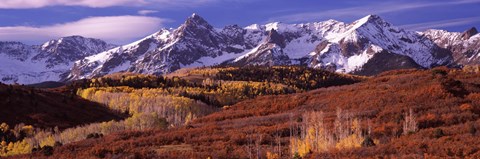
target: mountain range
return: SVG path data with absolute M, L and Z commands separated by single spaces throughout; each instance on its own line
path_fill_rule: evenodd
M 480 35 L 476 29 L 472 28 L 462 33 L 439 30 L 429 30 L 422 32 L 410 31 L 394 26 L 376 15 L 369 15 L 351 23 L 347 23 L 331 20 L 320 22 L 297 24 L 288 24 L 277 22 L 270 23 L 263 25 L 255 24 L 245 27 L 230 25 L 223 28 L 215 28 L 197 14 L 192 14 L 179 28 L 163 29 L 133 43 L 118 46 L 96 39 L 73 36 L 52 40 L 41 45 L 28 45 L 18 42 L 0 42 L 0 82 L 28 84 L 46 81 L 66 81 L 97 77 L 117 72 L 129 72 L 160 75 L 172 72 L 181 68 L 220 65 L 235 66 L 258 65 L 301 65 L 316 68 L 321 68 L 337 72 L 365 75 L 374 75 L 384 71 L 405 68 L 429 68 L 440 66 L 460 67 L 464 65 L 480 64 Z

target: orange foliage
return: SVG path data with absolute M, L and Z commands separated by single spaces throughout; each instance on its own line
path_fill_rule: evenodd
M 325 127 L 332 130 L 335 125 L 337 106 L 363 121 L 362 134 L 366 134 L 371 130 L 370 136 L 376 146 L 368 147 L 359 147 L 347 149 L 307 153 L 305 158 L 419 158 L 427 157 L 436 158 L 480 158 L 480 150 L 476 145 L 480 145 L 478 138 L 480 125 L 480 75 L 441 68 L 434 70 L 403 70 L 387 72 L 362 82 L 351 85 L 318 89 L 309 92 L 287 95 L 279 95 L 263 96 L 237 103 L 229 108 L 195 120 L 183 127 L 167 130 L 150 130 L 134 132 L 126 132 L 108 135 L 101 139 L 87 140 L 56 148 L 52 158 L 92 158 L 96 157 L 139 158 L 230 158 L 263 158 L 267 156 L 267 152 L 278 152 L 280 158 L 293 158 L 289 147 L 291 134 L 290 125 L 303 122 L 302 116 L 305 112 L 318 111 L 324 112 Z M 403 135 L 403 124 L 410 113 L 418 124 L 418 129 L 414 132 Z M 193 151 L 178 151 L 174 149 L 160 152 L 156 151 L 166 145 L 174 146 L 183 144 L 190 145 Z M 43 154 L 35 153 L 30 156 L 19 156 L 26 158 L 39 158 Z M 472 106 L 462 106 L 467 103 Z

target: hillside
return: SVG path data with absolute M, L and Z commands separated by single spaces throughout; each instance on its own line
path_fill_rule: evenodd
M 55 88 L 49 90 L 61 93 L 66 95 L 63 100 L 80 98 L 86 100 L 101 103 L 98 107 L 105 106 L 116 112 L 120 112 L 125 115 L 126 119 L 97 122 L 66 129 L 47 129 L 38 126 L 32 132 L 32 126 L 22 124 L 0 129 L 6 130 L 7 138 L 5 143 L 0 146 L 0 156 L 7 156 L 23 154 L 39 151 L 50 153 L 53 147 L 71 143 L 91 138 L 98 138 L 102 136 L 125 131 L 139 131 L 153 129 L 175 129 L 202 117 L 229 107 L 239 102 L 265 95 L 289 94 L 303 92 L 311 89 L 357 83 L 366 79 L 365 77 L 338 74 L 323 70 L 304 67 L 290 66 L 261 67 L 260 66 L 242 68 L 230 67 L 225 68 L 221 67 L 210 68 L 190 69 L 182 71 L 166 76 L 145 75 L 126 72 L 112 74 L 101 78 L 87 79 L 71 82 L 62 87 Z M 269 80 L 262 80 L 268 76 Z
M 69 94 L 65 94 L 53 91 L 33 88 L 29 87 L 8 85 L 0 84 L 0 123 L 4 122 L 13 127 L 18 124 L 22 123 L 33 126 L 37 128 L 51 128 L 56 127 L 63 129 L 80 125 L 97 122 L 122 119 L 124 116 L 112 111 L 98 103 L 93 102 L 82 99 Z
M 113 111 L 101 104 L 80 98 L 71 93 L 63 93 L 56 90 L 39 89 L 31 87 L 16 85 L 8 85 L 0 84 L 0 157 L 29 153 L 35 151 L 48 145 L 60 145 L 63 143 L 55 141 L 50 132 L 59 132 L 92 123 L 111 121 L 123 120 L 127 115 Z M 55 139 L 63 139 L 68 137 L 57 136 Z
M 56 88 L 61 87 L 65 85 L 65 83 L 52 81 L 47 81 L 45 82 L 44 82 L 32 84 L 26 85 L 28 86 L 36 88 Z
M 478 72 L 438 68 L 433 70 L 402 70 L 385 73 L 356 84 L 336 87 L 322 88 L 308 92 L 286 95 L 271 95 L 243 101 L 221 111 L 197 119 L 182 127 L 165 130 L 126 131 L 95 139 L 89 139 L 55 148 L 51 158 L 191 158 L 257 158 L 272 157 L 289 158 L 293 156 L 308 158 L 347 158 L 410 157 L 414 158 L 431 157 L 439 158 L 458 157 L 480 158 L 479 149 L 474 146 L 479 144 L 478 136 L 480 105 L 480 80 Z M 42 157 L 44 153 L 33 153 L 22 158 Z

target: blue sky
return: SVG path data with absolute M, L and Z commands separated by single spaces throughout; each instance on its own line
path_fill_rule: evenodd
M 99 38 L 115 44 L 125 44 L 155 32 L 163 27 L 178 27 L 191 13 L 196 13 L 203 17 L 212 25 L 219 28 L 226 25 L 235 24 L 245 26 L 256 23 L 263 24 L 270 22 L 279 21 L 287 23 L 293 23 L 312 22 L 333 19 L 350 23 L 369 14 L 376 14 L 393 24 L 407 29 L 420 31 L 429 28 L 433 28 L 461 32 L 473 26 L 480 27 L 480 0 L 381 0 L 338 0 L 332 1 L 326 0 L 202 0 L 0 0 L 0 41 L 19 41 L 31 44 L 40 44 L 48 40 L 71 35 L 79 35 L 90 37 Z

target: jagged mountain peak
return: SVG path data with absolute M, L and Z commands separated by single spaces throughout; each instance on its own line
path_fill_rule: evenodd
M 363 69 L 364 65 L 372 64 L 376 67 L 383 67 L 379 62 L 388 62 L 388 60 L 377 60 L 381 57 L 387 57 L 391 59 L 402 58 L 400 63 L 413 61 L 423 68 L 429 68 L 433 66 L 451 64 L 450 52 L 438 47 L 447 48 L 452 44 L 460 46 L 466 42 L 472 43 L 471 48 L 477 48 L 475 37 L 480 37 L 475 28 L 468 31 L 469 40 L 461 40 L 461 33 L 446 34 L 442 31 L 415 32 L 397 28 L 377 15 L 368 15 L 352 23 L 346 23 L 335 20 L 298 24 L 289 24 L 278 22 L 251 25 L 243 28 L 237 25 L 229 25 L 219 29 L 214 28 L 202 17 L 195 13 L 185 19 L 184 23 L 177 28 L 164 29 L 132 43 L 114 48 L 105 47 L 101 45 L 95 45 L 84 38 L 76 36 L 66 37 L 57 40 L 53 40 L 46 46 L 53 51 L 43 51 L 39 45 L 37 49 L 42 52 L 38 58 L 54 66 L 64 63 L 70 70 L 67 78 L 59 77 L 63 80 L 70 80 L 102 76 L 106 74 L 123 71 L 150 74 L 165 74 L 181 68 L 189 67 L 210 66 L 219 64 L 239 66 L 252 65 L 301 65 L 313 67 L 329 68 L 333 71 L 352 73 Z M 456 36 L 445 45 L 437 45 L 431 41 L 437 42 L 433 36 L 438 34 L 447 37 Z M 472 57 L 476 55 L 475 49 L 458 51 L 458 49 L 453 51 L 464 53 Z M 69 67 L 73 59 L 77 59 L 73 67 Z M 33 51 L 27 57 L 38 54 Z M 395 68 L 399 63 L 395 63 L 391 68 Z M 5 47 L 4 52 L 10 48 Z M 11 54 L 20 49 L 15 49 Z M 377 58 L 376 62 L 370 61 Z M 94 50 L 102 50 L 100 53 Z M 16 46 L 11 48 L 21 48 Z M 76 57 L 71 55 L 81 55 Z
M 115 45 L 111 44 L 99 39 L 89 38 L 84 37 L 76 35 L 74 36 L 69 36 L 60 38 L 56 40 L 51 40 L 41 45 L 39 54 L 32 58 L 34 60 L 45 60 L 47 67 L 51 68 L 62 64 L 65 65 L 70 65 L 73 61 L 78 60 L 83 58 L 115 47 Z
M 332 25 L 339 24 L 339 23 L 343 24 L 345 23 L 337 20 L 332 19 L 328 19 L 328 20 L 321 22 L 319 22 L 327 25 Z
M 92 38 L 88 38 L 78 35 L 72 35 L 70 36 L 66 36 L 59 39 L 94 39 Z
M 282 25 L 286 25 L 284 23 L 280 22 L 272 22 L 265 25 L 266 28 L 264 28 L 268 31 L 270 31 L 272 29 L 278 30 Z
M 395 38 L 394 35 L 386 36 L 386 34 L 390 34 L 392 30 L 397 33 L 403 32 L 401 30 L 395 27 L 392 27 L 392 25 L 384 20 L 378 15 L 369 15 L 357 20 L 350 24 L 348 24 L 346 28 L 348 30 L 339 35 L 331 37 L 331 41 L 336 42 L 340 42 L 349 41 L 353 42 L 370 40 L 378 41 L 376 36 L 382 36 L 384 41 L 384 42 L 388 42 L 392 40 L 387 38 Z
M 64 76 L 68 74 L 74 62 L 74 61 L 82 59 L 87 56 L 99 53 L 114 47 L 115 46 L 98 39 L 88 38 L 77 36 L 69 36 L 46 42 L 40 45 L 27 45 L 19 42 L 2 45 L 4 43 L 0 43 L 0 81 L 6 83 L 16 83 L 14 82 L 25 84 L 36 83 L 46 81 L 60 81 Z
M 342 33 L 336 36 L 333 36 L 329 37 L 330 40 L 335 42 L 346 41 L 355 41 L 364 39 L 369 37 L 373 38 L 372 36 L 376 34 L 382 36 L 386 33 L 391 31 L 400 32 L 402 31 L 396 27 L 392 27 L 392 25 L 381 18 L 380 16 L 376 15 L 369 15 L 355 21 L 352 23 L 347 25 L 346 29 L 348 29 Z M 338 24 L 338 22 L 332 21 L 327 21 L 326 25 L 327 24 L 334 25 L 334 24 Z
M 447 51 L 441 49 L 433 43 L 430 39 L 422 38 L 422 36 L 415 32 L 409 31 L 395 27 L 377 15 L 369 15 L 352 23 L 347 27 L 348 31 L 344 32 L 328 40 L 334 44 L 329 47 L 325 47 L 329 45 L 323 45 L 318 53 L 329 53 L 330 56 L 324 58 L 320 57 L 319 59 L 325 59 L 322 65 L 328 65 L 331 59 L 337 57 L 330 57 L 334 55 L 337 55 L 345 59 L 338 61 L 337 70 L 338 72 L 338 68 L 346 68 L 347 72 L 358 70 L 376 54 L 382 51 L 386 51 L 390 53 L 406 56 L 414 60 L 419 65 L 425 68 L 429 68 L 433 66 L 444 65 L 450 64 L 452 61 L 451 55 L 449 55 Z M 352 57 L 356 58 L 358 56 L 363 56 L 361 60 L 355 59 L 349 59 Z
M 355 29 L 363 27 L 370 25 L 373 25 L 381 27 L 391 27 L 392 25 L 380 17 L 381 16 L 375 15 L 368 15 L 352 23 L 352 29 Z
M 367 18 L 371 21 L 374 20 L 372 21 L 379 20 L 383 20 L 379 15 L 371 14 L 366 16 L 363 18 Z
M 42 49 L 47 49 L 53 46 L 54 44 L 56 48 L 57 47 L 61 45 L 67 45 L 73 43 L 73 44 L 78 43 L 95 43 L 101 45 L 111 45 L 113 44 L 108 44 L 102 40 L 93 38 L 87 38 L 82 36 L 76 35 L 74 35 L 72 36 L 61 37 L 61 38 L 55 40 L 51 40 L 41 45 Z
M 300 25 L 296 24 L 288 24 L 281 22 L 271 22 L 273 23 L 269 23 L 263 26 L 262 29 L 266 32 L 268 32 L 272 30 L 273 29 L 277 31 L 277 32 L 281 34 L 287 32 L 295 32 L 299 30 L 299 27 L 301 24 Z
M 271 28 L 268 34 L 267 41 L 268 43 L 272 43 L 278 45 L 282 48 L 285 48 L 286 45 L 285 38 L 276 31 L 275 29 Z
M 195 13 L 194 13 L 189 17 L 187 18 L 184 24 L 186 26 L 204 26 L 208 28 L 209 29 L 213 28 L 206 20 L 199 15 Z
M 375 22 L 384 21 L 379 15 L 371 14 L 369 15 L 368 15 L 362 18 L 362 19 L 366 19 L 366 21 L 371 22 Z
M 191 18 L 198 16 L 200 16 L 196 13 L 191 13 L 193 14 L 189 17 L 193 17 Z
M 478 34 L 478 30 L 474 27 L 471 28 L 462 33 L 462 39 L 464 40 L 466 40 L 471 39 L 469 38 L 475 35 Z
M 325 21 L 323 22 L 325 23 L 339 23 L 340 21 L 333 19 L 329 19 Z
M 207 36 L 213 33 L 215 33 L 215 29 L 204 19 L 200 16 L 195 13 L 186 19 L 186 21 L 179 28 L 174 31 L 174 37 L 173 39 L 183 38 L 187 36 L 192 37 Z
M 432 29 L 419 33 L 430 39 L 442 48 L 446 49 L 451 51 L 456 64 L 465 65 L 476 65 L 480 63 L 480 35 L 475 27 L 473 27 L 463 32 L 450 32 L 443 30 L 436 30 Z
M 231 28 L 238 29 L 242 29 L 242 27 L 238 26 L 240 25 L 234 24 L 232 25 L 228 25 L 223 28 Z
M 244 29 L 249 30 L 260 30 L 261 29 L 261 25 L 257 24 L 254 24 L 244 27 Z
M 70 36 L 62 37 L 56 40 L 51 40 L 41 45 L 41 49 L 48 52 L 55 52 L 59 51 L 56 49 L 63 47 L 72 47 L 72 45 L 81 46 L 80 50 L 81 49 L 94 49 L 98 47 L 107 48 L 112 48 L 115 46 L 102 40 L 93 38 L 87 38 L 82 36 L 74 35 L 75 36 Z

